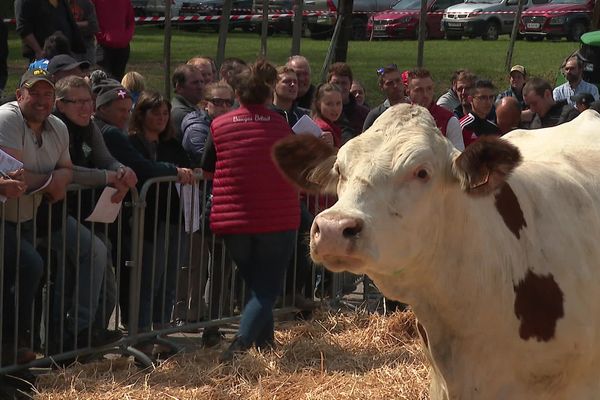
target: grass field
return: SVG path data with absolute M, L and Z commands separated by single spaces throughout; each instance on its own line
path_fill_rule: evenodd
M 483 77 L 491 78 L 501 90 L 507 85 L 504 64 L 509 41 L 506 35 L 497 41 L 483 41 L 479 39 L 465 39 L 461 41 L 431 40 L 425 43 L 425 66 L 431 70 L 437 83 L 437 92 L 441 94 L 447 89 L 449 79 L 453 70 L 466 67 Z M 352 67 L 355 75 L 367 88 L 367 99 L 373 107 L 383 99 L 377 88 L 376 68 L 395 62 L 402 69 L 407 69 L 415 66 L 417 57 L 417 41 L 413 40 L 393 41 L 354 41 L 349 44 L 348 61 Z M 557 42 L 544 41 L 540 42 L 517 41 L 512 62 L 524 65 L 531 75 L 538 75 L 554 81 L 560 62 L 578 47 L 577 43 L 563 41 Z M 163 31 L 156 26 L 138 27 L 132 46 L 132 52 L 128 68 L 145 74 L 152 88 L 163 90 L 163 70 L 162 65 L 163 43 Z M 176 65 L 197 54 L 216 55 L 217 47 L 217 34 L 205 32 L 191 32 L 174 29 L 172 44 L 172 64 Z M 234 56 L 249 60 L 255 59 L 260 50 L 260 39 L 257 34 L 236 32 L 229 35 L 227 42 L 226 56 Z M 303 39 L 300 52 L 311 60 L 315 82 L 319 79 L 319 75 L 329 42 Z M 282 64 L 290 54 L 291 36 L 276 35 L 269 38 L 267 56 L 273 63 Z M 13 30 L 10 34 L 10 76 L 7 88 L 15 87 L 18 77 L 26 64 L 20 53 L 20 43 Z

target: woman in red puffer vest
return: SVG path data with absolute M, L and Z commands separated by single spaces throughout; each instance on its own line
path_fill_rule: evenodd
M 276 69 L 267 61 L 259 60 L 237 76 L 233 82 L 240 104 L 239 108 L 216 118 L 211 125 L 212 134 L 207 143 L 202 166 L 207 171 L 214 170 L 213 195 L 210 223 L 213 232 L 223 237 L 228 250 L 246 284 L 250 297 L 244 309 L 239 330 L 233 343 L 221 354 L 220 361 L 231 361 L 235 353 L 242 352 L 253 346 L 261 348 L 274 346 L 274 324 L 272 307 L 281 290 L 285 271 L 291 259 L 296 241 L 296 231 L 299 225 L 299 202 L 298 193 L 279 172 L 271 158 L 271 148 L 279 140 L 293 133 L 282 116 L 264 105 L 271 99 L 277 76 Z

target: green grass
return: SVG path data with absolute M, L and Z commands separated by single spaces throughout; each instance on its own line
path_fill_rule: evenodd
M 509 41 L 506 35 L 497 41 L 483 41 L 479 39 L 466 39 L 459 41 L 433 40 L 425 42 L 425 66 L 430 69 L 437 84 L 436 92 L 442 93 L 447 89 L 450 76 L 453 70 L 466 67 L 472 70 L 482 77 L 492 79 L 501 91 L 507 85 L 504 62 Z M 367 99 L 373 107 L 383 99 L 377 88 L 376 68 L 395 62 L 401 69 L 407 69 L 415 66 L 417 57 L 417 40 L 391 40 L 368 42 L 350 42 L 348 60 L 355 75 L 367 88 Z M 145 75 L 152 89 L 163 90 L 164 84 L 162 63 L 163 45 L 163 30 L 150 26 L 137 28 L 127 69 L 136 70 Z M 539 42 L 517 41 L 512 62 L 524 65 L 531 75 L 538 75 L 554 81 L 561 60 L 579 47 L 577 43 L 563 41 L 557 42 Z M 191 32 L 174 29 L 172 44 L 172 65 L 176 65 L 197 54 L 216 55 L 217 47 L 217 34 L 206 32 Z M 234 56 L 249 60 L 255 59 L 260 51 L 260 37 L 254 33 L 233 32 L 227 38 L 226 57 Z M 300 52 L 310 60 L 315 81 L 319 79 L 320 72 L 329 42 L 307 39 L 303 39 Z M 269 37 L 267 55 L 274 64 L 284 63 L 290 52 L 292 38 L 283 34 Z M 20 42 L 12 30 L 10 37 L 10 76 L 7 88 L 15 87 L 21 72 L 27 63 L 20 56 Z

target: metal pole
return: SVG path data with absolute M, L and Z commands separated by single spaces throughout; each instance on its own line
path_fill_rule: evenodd
M 524 4 L 524 0 L 519 0 L 518 5 L 517 11 L 513 25 L 509 45 L 507 51 L 506 59 L 505 64 L 505 69 L 507 73 L 510 70 L 512 62 L 513 52 L 515 43 L 518 33 L 518 28 Z
M 229 20 L 231 15 L 232 5 L 232 0 L 225 0 L 223 6 L 219 28 L 219 33 L 217 54 L 216 59 L 216 67 L 219 69 L 225 57 L 226 39 L 227 39 Z
M 260 55 L 265 58 L 267 57 L 267 47 L 268 25 L 268 12 L 269 14 L 268 0 L 263 0 L 262 5 L 262 10 L 261 33 L 261 44 Z
M 325 81 L 328 69 L 334 54 L 334 50 L 336 46 L 341 29 L 342 25 L 342 19 L 341 17 L 337 19 L 332 38 L 324 60 L 324 62 L 321 71 L 321 82 Z
M 302 35 L 303 17 L 303 0 L 294 0 L 294 10 L 293 31 L 291 51 L 291 56 L 300 54 L 301 39 Z
M 418 68 L 423 67 L 424 61 L 424 44 L 426 36 L 426 31 L 427 9 L 427 0 L 421 0 L 420 17 L 419 23 L 418 40 L 418 47 L 417 64 Z
M 171 0 L 164 0 L 165 12 L 164 40 L 163 47 L 163 61 L 164 79 L 164 83 L 165 97 L 170 100 L 171 92 L 170 65 L 171 63 L 171 39 L 172 35 L 171 28 Z

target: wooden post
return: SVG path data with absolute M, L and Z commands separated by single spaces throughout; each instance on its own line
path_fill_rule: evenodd
M 590 31 L 596 30 L 600 29 L 600 1 L 596 1 L 594 5 L 592 16 L 591 26 L 590 27 Z
M 340 7 L 338 15 L 338 19 L 341 19 L 341 27 L 334 49 L 334 56 L 333 58 L 335 62 L 345 62 L 347 59 L 348 43 L 352 33 L 352 22 L 353 0 L 339 0 Z
M 509 72 L 512 64 L 512 60 L 514 47 L 515 43 L 518 33 L 518 29 L 521 17 L 524 4 L 524 0 L 519 0 L 518 5 L 517 11 L 513 25 L 506 57 L 505 64 L 505 71 Z
M 171 80 L 170 76 L 171 52 L 171 40 L 172 36 L 171 27 L 171 0 L 164 0 L 165 14 L 164 34 L 163 49 L 163 60 L 164 82 L 164 94 L 166 98 L 170 100 L 171 96 Z
M 219 27 L 218 50 L 217 48 L 216 65 L 218 71 L 224 59 L 226 45 L 226 41 L 229 27 L 229 20 L 231 15 L 232 5 L 232 0 L 225 0 L 223 6 Z
M 302 34 L 303 20 L 303 0 L 294 0 L 294 11 L 293 30 L 291 52 L 291 56 L 300 54 L 300 50 Z
M 266 58 L 267 56 L 267 47 L 268 25 L 268 17 L 269 11 L 268 0 L 262 0 L 262 10 L 261 33 L 261 43 L 260 56 Z
M 427 9 L 427 0 L 421 0 L 420 17 L 419 23 L 418 40 L 417 67 L 421 68 L 424 64 L 424 45 L 426 33 Z

